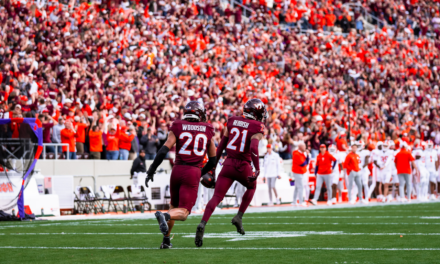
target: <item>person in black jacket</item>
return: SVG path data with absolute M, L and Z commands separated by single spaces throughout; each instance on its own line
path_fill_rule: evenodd
M 146 172 L 145 155 L 145 150 L 141 149 L 139 153 L 139 155 L 133 162 L 132 167 L 130 171 L 131 178 L 129 179 L 133 179 L 133 178 L 134 173 L 144 172 L 144 173 Z

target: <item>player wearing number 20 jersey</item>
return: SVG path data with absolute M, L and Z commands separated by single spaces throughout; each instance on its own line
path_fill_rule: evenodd
M 214 129 L 212 125 L 208 123 L 196 122 L 192 122 L 184 120 L 175 120 L 170 129 L 176 137 L 176 154 L 175 165 L 187 165 L 195 167 L 201 167 L 207 150 L 207 145 L 210 143 L 211 139 L 214 135 Z
M 242 217 L 253 197 L 256 187 L 256 180 L 259 174 L 259 159 L 258 148 L 259 140 L 263 137 L 264 127 L 263 120 L 267 115 L 266 107 L 260 99 L 251 99 L 245 105 L 243 111 L 243 116 L 238 116 L 229 118 L 228 122 L 221 141 L 218 146 L 216 155 L 218 160 L 224 150 L 226 150 L 227 156 L 217 180 L 214 195 L 207 205 L 201 222 L 197 228 L 195 242 L 196 246 L 201 247 L 203 243 L 203 237 L 205 226 L 209 219 L 215 208 L 223 199 L 232 184 L 237 181 L 247 188 L 242 200 L 238 214 L 231 220 L 232 224 L 236 226 L 238 232 L 243 235 L 245 234 L 242 224 Z M 256 170 L 253 173 L 251 163 L 252 162 Z
M 148 182 L 153 180 L 153 176 L 157 168 L 163 160 L 171 147 L 176 146 L 176 155 L 175 166 L 173 167 L 170 179 L 170 194 L 171 196 L 170 209 L 166 214 L 159 211 L 155 213 L 161 232 L 165 235 L 160 249 L 172 248 L 169 236 L 175 220 L 181 221 L 185 221 L 196 201 L 201 175 L 205 174 L 213 168 L 216 164 L 215 147 L 212 137 L 214 136 L 214 129 L 211 124 L 205 123 L 206 119 L 206 113 L 204 107 L 196 101 L 191 101 L 185 106 L 183 120 L 175 121 L 171 127 L 167 140 L 164 145 L 159 151 L 152 164 L 147 172 L 146 186 L 148 187 Z M 209 159 L 207 164 L 201 169 L 206 154 L 208 154 Z

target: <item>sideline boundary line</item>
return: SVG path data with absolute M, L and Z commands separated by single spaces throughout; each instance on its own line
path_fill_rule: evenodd
M 440 222 L 430 223 L 421 223 L 417 222 L 413 223 L 393 223 L 385 222 L 381 223 L 369 222 L 347 223 L 343 222 L 335 222 L 331 223 L 327 222 L 322 223 L 318 222 L 313 222 L 301 223 L 295 222 L 285 223 L 279 222 L 281 223 L 267 223 L 263 222 L 259 223 L 247 223 L 246 221 L 245 226 L 253 225 L 257 226 L 274 225 L 311 225 L 315 226 L 322 225 L 367 225 L 406 225 L 404 226 L 413 225 L 440 225 Z M 0 230 L 8 228 L 23 228 L 21 227 L 32 228 L 46 226 L 80 226 L 84 227 L 88 226 L 92 227 L 97 226 L 116 226 L 120 227 L 120 224 L 93 224 L 87 223 L 89 224 L 82 225 L 78 223 L 69 223 L 63 224 L 55 223 L 53 224 L 26 225 L 16 225 L 0 226 Z M 127 227 L 132 226 L 157 226 L 157 224 L 124 224 L 123 226 Z M 194 226 L 194 223 L 182 223 L 178 226 Z M 215 225 L 232 225 L 229 223 L 215 223 Z
M 440 233 L 345 233 L 342 231 L 298 231 L 293 233 L 311 235 L 328 235 L 351 236 L 400 236 L 440 236 Z M 67 233 L 61 232 L 63 233 L 0 233 L 0 235 L 7 236 L 26 236 L 49 235 L 60 235 L 64 236 L 77 235 L 160 235 L 160 233 Z M 287 234 L 291 234 L 292 232 L 288 231 L 284 232 L 280 231 L 252 231 L 246 233 L 253 236 L 253 233 L 264 234 L 266 233 L 270 235 L 272 234 L 281 234 L 279 235 Z M 236 235 L 236 232 L 224 232 L 220 233 L 205 233 L 206 236 L 213 235 Z M 171 233 L 177 235 L 194 235 L 194 233 Z

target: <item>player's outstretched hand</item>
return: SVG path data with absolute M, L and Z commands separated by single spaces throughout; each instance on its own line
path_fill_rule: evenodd
M 150 167 L 147 172 L 147 176 L 145 180 L 145 184 L 147 188 L 148 186 L 149 188 L 148 183 L 151 179 L 151 182 L 154 182 L 154 177 L 155 171 L 150 165 Z
M 153 169 L 151 165 L 146 173 L 147 175 L 147 176 L 145 180 L 145 183 L 146 187 L 149 187 L 148 184 L 149 181 L 154 182 L 154 174 L 156 173 L 154 167 Z
M 145 180 L 145 183 L 146 187 L 149 187 L 148 183 L 151 179 L 151 182 L 154 182 L 154 173 L 152 174 L 147 174 L 147 176 Z
M 258 177 L 260 173 L 260 171 L 258 170 L 254 172 L 252 176 L 248 176 L 249 181 L 252 182 L 256 180 L 257 180 Z

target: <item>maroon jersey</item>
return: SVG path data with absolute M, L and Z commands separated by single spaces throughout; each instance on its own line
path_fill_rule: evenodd
M 245 118 L 241 116 L 235 116 L 230 118 L 229 119 L 227 125 L 229 137 L 226 149 L 227 155 L 230 158 L 232 158 L 246 161 L 251 162 L 250 144 L 252 136 L 259 133 L 263 133 L 265 127 L 263 123 L 255 120 Z
M 184 120 L 175 120 L 170 129 L 176 137 L 176 156 L 175 165 L 189 165 L 201 167 L 203 165 L 203 161 L 206 155 L 208 147 L 214 134 L 214 129 L 212 125 L 208 123 L 200 122 L 191 122 Z

